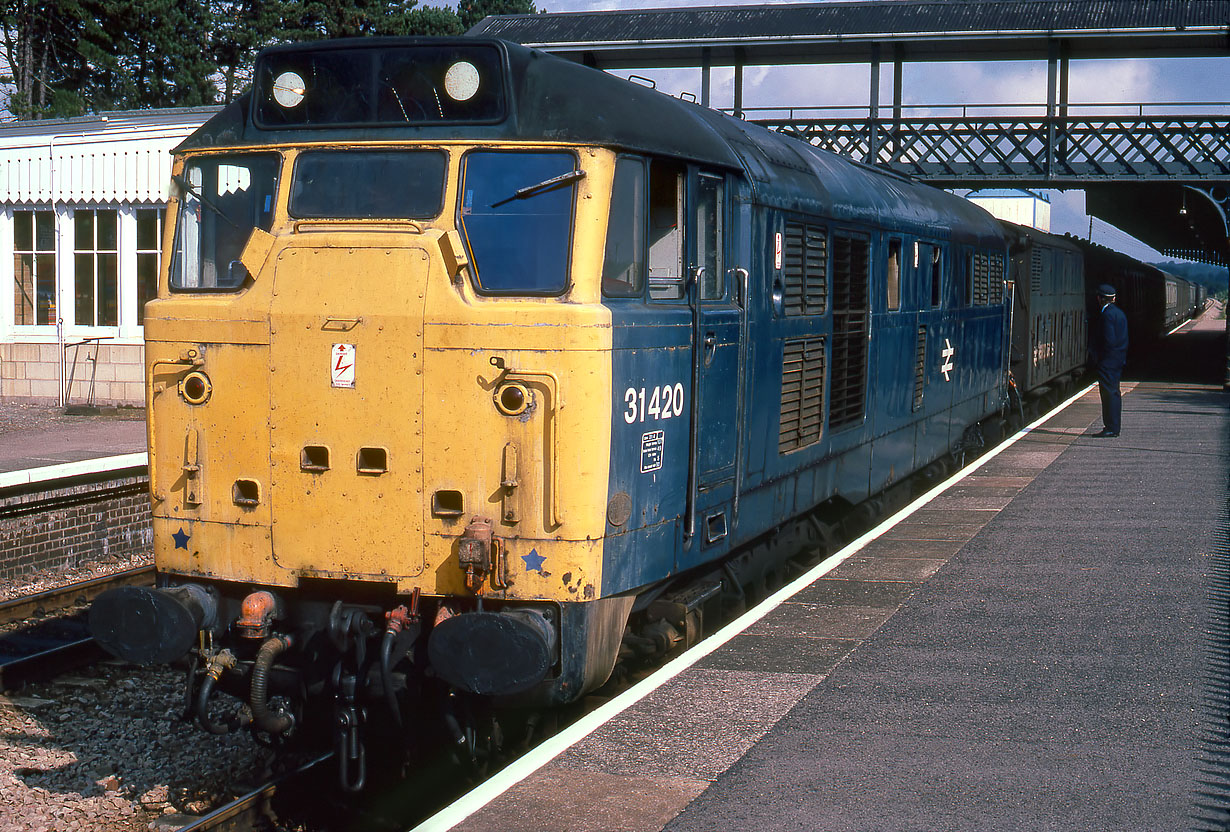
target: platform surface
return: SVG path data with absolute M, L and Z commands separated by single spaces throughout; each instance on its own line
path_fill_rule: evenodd
M 146 452 L 146 426 L 143 409 L 109 408 L 92 415 L 67 415 L 63 409 L 50 406 L 0 403 L 0 473 L 21 471 L 83 461 Z
M 1121 438 L 1093 439 L 1101 421 L 1095 390 L 723 646 L 456 825 L 467 832 L 556 829 L 568 832 L 759 830 L 1174 830 L 1192 828 L 1202 719 L 1206 597 L 1212 553 L 1226 544 L 1230 427 L 1227 395 L 1219 386 L 1143 382 L 1127 386 Z

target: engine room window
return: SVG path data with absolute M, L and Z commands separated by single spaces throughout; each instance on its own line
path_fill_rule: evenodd
M 942 301 L 942 284 L 941 251 L 937 245 L 915 243 L 915 264 L 920 273 L 920 277 L 930 282 L 930 306 L 935 307 L 940 306 Z
M 239 258 L 254 228 L 271 229 L 280 158 L 278 154 L 263 153 L 197 158 L 188 162 L 182 175 L 172 180 L 179 201 L 174 244 L 170 266 L 170 288 L 177 291 L 214 291 L 239 289 L 248 275 Z
M 651 300 L 675 300 L 683 297 L 685 285 L 683 271 L 683 168 L 669 163 L 656 162 L 651 165 L 650 177 L 649 248 L 649 289 Z
M 645 168 L 642 160 L 624 157 L 617 160 L 612 190 L 610 214 L 605 247 L 602 284 L 603 294 L 616 297 L 636 297 L 641 295 L 645 278 Z
M 459 226 L 466 243 L 481 292 L 500 294 L 560 294 L 567 287 L 573 209 L 576 184 L 586 173 L 577 169 L 574 155 L 560 152 L 496 152 L 478 151 L 467 154 L 463 161 Z
M 901 306 L 900 296 L 901 252 L 902 245 L 900 240 L 890 240 L 886 272 L 887 291 L 886 298 L 886 305 L 889 310 L 898 310 Z
M 700 296 L 702 300 L 721 300 L 725 294 L 725 274 L 722 248 L 723 234 L 724 183 L 722 178 L 716 176 L 701 174 L 698 179 L 698 190 L 695 203 L 695 227 L 697 238 L 697 263 L 703 270 L 699 277 Z
M 296 218 L 329 218 L 352 219 L 390 218 L 424 219 L 437 216 L 441 211 L 447 156 L 441 151 L 313 151 L 303 153 L 296 159 L 290 194 L 289 213 Z

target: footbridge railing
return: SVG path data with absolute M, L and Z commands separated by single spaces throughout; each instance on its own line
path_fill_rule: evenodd
M 873 118 L 866 108 L 745 108 L 743 118 L 794 135 L 819 147 L 944 185 L 969 187 L 985 184 L 1064 187 L 1097 181 L 1165 181 L 1201 186 L 1230 180 L 1230 104 L 1208 102 L 1160 105 L 1086 105 L 1055 115 L 1013 111 L 1030 109 L 1008 105 L 958 105 L 918 108 Z M 1169 112 L 1152 111 L 1164 106 Z

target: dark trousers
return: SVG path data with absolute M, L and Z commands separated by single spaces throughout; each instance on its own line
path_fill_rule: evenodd
M 1120 433 L 1121 405 L 1120 378 L 1123 367 L 1117 366 L 1109 367 L 1105 365 L 1099 365 L 1097 370 L 1102 409 L 1102 418 L 1105 429 L 1115 433 Z

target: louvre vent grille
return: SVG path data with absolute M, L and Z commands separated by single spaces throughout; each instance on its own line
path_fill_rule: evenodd
M 829 423 L 833 430 L 863 422 L 865 411 L 867 376 L 869 263 L 869 240 L 842 234 L 833 234 L 833 344 Z
M 924 325 L 918 327 L 916 349 L 915 372 L 912 407 L 913 412 L 921 409 L 923 403 L 925 374 L 926 333 L 928 328 Z
M 784 311 L 787 316 L 812 315 L 822 314 L 826 311 L 827 288 L 827 238 L 823 227 L 788 221 L 786 225 L 783 262 L 784 292 Z
M 972 258 L 973 266 L 973 276 L 972 280 L 973 290 L 973 295 L 971 300 L 973 305 L 984 305 L 988 304 L 989 292 L 988 282 L 989 276 L 989 256 L 985 253 L 975 253 Z
M 1003 300 L 1004 284 L 1004 266 L 1003 257 L 999 255 L 994 255 L 990 257 L 989 280 L 989 300 L 992 305 L 996 305 L 1001 304 Z
M 785 342 L 783 350 L 781 408 L 779 435 L 779 453 L 786 453 L 816 443 L 821 436 L 823 421 L 825 358 L 825 339 L 792 339 Z

